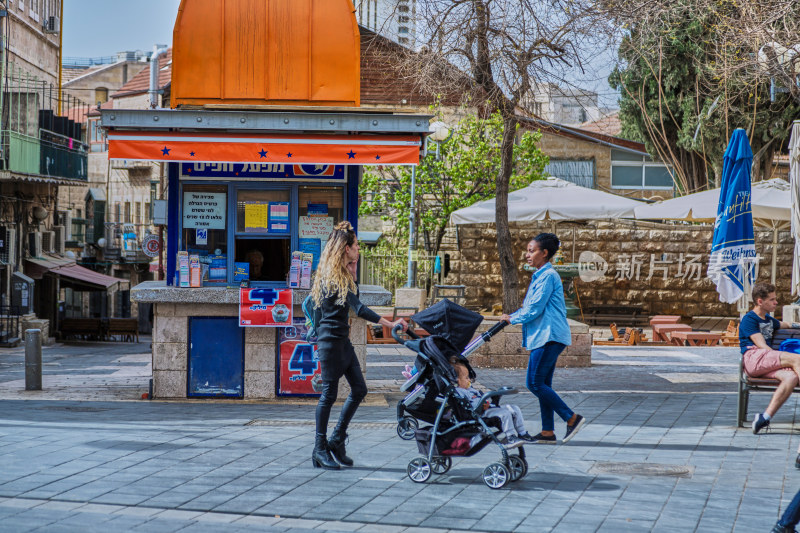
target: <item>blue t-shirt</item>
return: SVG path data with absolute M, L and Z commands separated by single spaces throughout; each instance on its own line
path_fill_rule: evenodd
M 741 352 L 743 354 L 755 344 L 749 337 L 756 333 L 761 333 L 765 339 L 767 346 L 771 345 L 774 332 L 780 328 L 780 322 L 772 316 L 768 315 L 763 319 L 753 311 L 750 311 L 741 319 L 739 327 L 739 337 Z

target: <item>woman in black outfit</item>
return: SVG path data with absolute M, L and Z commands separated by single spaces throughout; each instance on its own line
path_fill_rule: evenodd
M 340 469 L 339 463 L 345 466 L 353 466 L 353 460 L 346 456 L 345 444 L 347 427 L 360 403 L 367 394 L 367 387 L 357 358 L 349 337 L 349 311 L 352 307 L 356 315 L 371 322 L 391 327 L 400 323 L 405 330 L 407 324 L 401 319 L 393 323 L 381 317 L 360 302 L 358 298 L 358 288 L 355 280 L 359 249 L 357 238 L 350 223 L 345 221 L 336 225 L 322 253 L 312 289 L 312 297 L 316 306 L 321 310 L 321 318 L 317 331 L 318 356 L 321 364 L 322 392 L 316 410 L 316 438 L 312 458 L 313 466 L 328 469 Z M 339 380 L 343 375 L 350 386 L 350 393 L 343 406 L 336 426 L 330 440 L 326 439 L 328 422 L 331 408 L 337 397 Z

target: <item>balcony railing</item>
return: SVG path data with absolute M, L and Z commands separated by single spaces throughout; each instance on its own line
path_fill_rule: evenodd
M 50 177 L 83 180 L 88 180 L 88 158 L 85 145 L 76 141 L 43 130 L 41 139 L 9 130 L 2 130 L 1 134 L 5 157 L 3 161 L 3 168 L 10 171 L 31 174 L 39 174 Z

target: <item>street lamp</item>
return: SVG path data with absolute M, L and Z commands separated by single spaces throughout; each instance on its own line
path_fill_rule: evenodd
M 407 281 L 406 287 L 413 288 L 416 286 L 416 270 L 417 265 L 416 256 L 416 236 L 415 229 L 416 207 L 415 191 L 416 165 L 413 165 L 411 173 L 411 198 L 409 242 Z M 436 158 L 439 159 L 439 144 L 449 138 L 451 134 L 449 127 L 443 122 L 439 121 L 434 121 L 429 128 L 430 134 L 428 138 L 436 143 Z

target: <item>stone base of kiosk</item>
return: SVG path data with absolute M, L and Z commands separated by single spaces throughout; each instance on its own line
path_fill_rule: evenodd
M 792 304 L 790 305 L 786 305 L 782 307 L 782 314 L 781 321 L 789 323 L 796 322 L 800 322 L 800 305 Z
M 469 357 L 472 366 L 487 368 L 527 368 L 530 352 L 522 347 L 522 325 L 509 325 L 480 348 Z M 557 367 L 591 367 L 592 335 L 589 330 L 588 325 L 569 319 L 572 344 L 565 349 L 559 357 L 557 363 Z M 496 324 L 496 317 L 487 317 L 477 330 L 479 334 L 487 331 Z
M 184 288 L 169 287 L 163 282 L 145 282 L 131 289 L 131 301 L 154 304 L 154 322 L 152 344 L 153 397 L 163 399 L 186 398 L 188 389 L 189 345 L 189 321 L 191 317 L 238 317 L 239 289 L 222 287 Z M 276 397 L 277 328 L 247 327 L 245 331 L 244 348 L 244 399 L 270 399 Z M 358 318 L 351 318 L 351 340 L 362 368 L 366 371 L 366 322 Z M 380 287 L 361 285 L 360 290 L 362 302 L 370 307 L 391 304 L 391 293 Z M 294 290 L 294 316 L 302 316 L 301 302 L 308 295 L 308 290 Z M 345 381 L 341 380 L 339 388 L 339 398 L 344 399 L 350 391 Z

